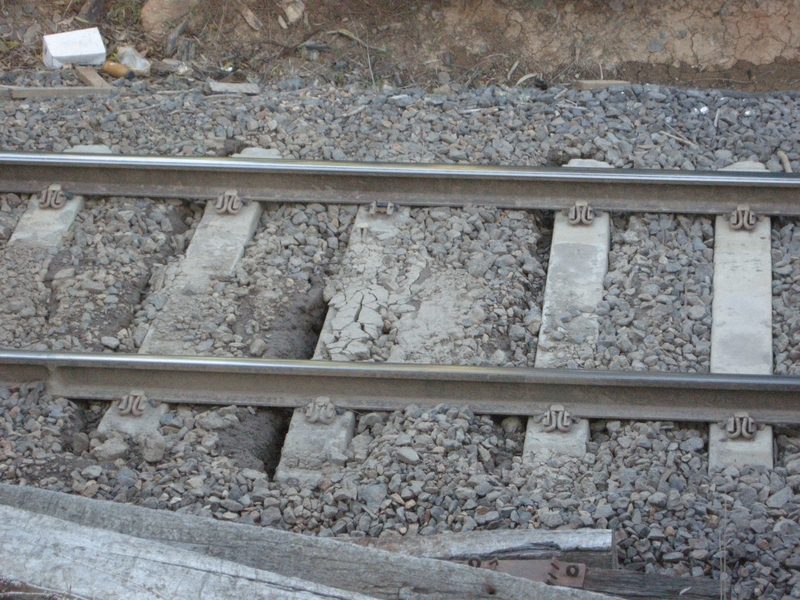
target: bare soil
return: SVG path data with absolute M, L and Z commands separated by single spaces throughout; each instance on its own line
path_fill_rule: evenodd
M 291 409 L 257 409 L 254 415 L 240 413 L 240 422 L 234 426 L 219 431 L 219 449 L 221 454 L 234 460 L 237 466 L 257 470 L 263 470 L 272 478 L 280 460 L 281 449 L 288 429 L 292 413 Z
M 796 89 L 800 86 L 800 0 L 665 0 L 658 3 L 618 0 L 306 0 L 305 18 L 283 30 L 278 19 L 286 15 L 274 0 L 241 0 L 243 4 L 221 0 L 203 0 L 192 12 L 176 53 L 190 61 L 197 75 L 232 81 L 274 81 L 298 76 L 336 84 L 357 83 L 380 85 L 435 87 L 453 83 L 475 85 L 514 84 L 527 75 L 524 85 L 552 85 L 582 79 L 624 79 L 631 82 L 763 92 Z M 55 0 L 46 3 L 29 0 L 0 0 L 0 70 L 41 66 L 41 35 L 87 26 L 76 18 L 84 0 Z M 152 59 L 166 58 L 166 40 L 149 35 L 142 27 L 140 16 L 145 0 L 106 0 L 106 11 L 99 24 L 112 53 L 117 45 L 133 44 Z M 264 25 L 258 32 L 250 26 L 237 6 L 246 6 Z

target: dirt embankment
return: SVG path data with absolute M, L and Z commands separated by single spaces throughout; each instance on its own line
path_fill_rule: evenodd
M 797 89 L 800 79 L 800 0 L 668 0 L 658 3 L 629 0 L 420 0 L 375 2 L 371 0 L 252 0 L 108 0 L 98 23 L 112 46 L 133 43 L 152 58 L 179 57 L 195 64 L 204 75 L 218 78 L 228 75 L 234 80 L 274 80 L 299 76 L 326 80 L 336 84 L 354 82 L 435 87 L 446 84 L 513 84 L 529 73 L 550 84 L 582 78 L 626 79 L 634 82 L 761 91 Z M 38 66 L 41 35 L 86 26 L 77 16 L 82 3 L 56 0 L 51 4 L 20 0 L 6 0 L 0 7 L 0 67 Z M 186 19 L 181 33 L 169 38 Z

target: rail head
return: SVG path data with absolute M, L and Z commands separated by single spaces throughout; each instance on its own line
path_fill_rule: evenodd
M 354 163 L 236 158 L 10 153 L 0 153 L 0 192 L 37 193 L 54 183 L 60 183 L 66 194 L 183 198 L 203 200 L 213 198 L 230 189 L 237 189 L 243 199 L 262 201 L 345 203 L 394 202 L 402 205 L 437 206 L 493 205 L 503 208 L 560 210 L 572 206 L 576 200 L 586 200 L 600 210 L 724 214 L 745 203 L 762 215 L 800 215 L 800 174 L 723 171 L 680 171 L 431 164 L 386 163 Z
M 800 423 L 800 377 L 745 375 L 506 368 L 253 359 L 32 352 L 4 350 L 0 352 L 0 382 L 10 385 L 43 379 L 52 393 L 72 398 L 114 401 L 136 389 L 143 389 L 150 398 L 173 403 L 238 404 L 278 407 L 299 407 L 319 396 L 328 396 L 340 407 L 356 410 L 394 410 L 413 404 L 432 406 L 443 403 L 458 406 L 469 404 L 477 413 L 496 414 L 539 415 L 552 404 L 563 404 L 576 416 L 592 418 L 705 421 L 720 421 L 743 409 L 765 423 Z
M 141 155 L 118 155 L 0 152 L 0 166 L 8 167 L 15 166 L 61 169 L 118 169 L 182 171 L 202 170 L 223 173 L 257 172 L 267 174 L 290 173 L 305 175 L 359 176 L 370 177 L 449 178 L 607 183 L 643 183 L 653 185 L 704 185 L 760 187 L 789 187 L 800 188 L 800 174 L 785 173 L 729 171 L 667 171 L 651 169 L 616 169 L 580 167 L 576 168 L 445 164 L 384 163 L 291 160 L 238 157 L 188 157 Z

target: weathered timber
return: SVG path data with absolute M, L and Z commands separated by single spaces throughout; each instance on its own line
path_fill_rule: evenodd
M 656 574 L 649 574 L 623 570 L 587 569 L 584 585 L 584 589 L 625 598 L 631 600 L 695 600 L 720 598 L 720 582 L 709 578 L 692 578 L 674 577 Z
M 613 531 L 590 529 L 556 531 L 528 529 L 469 532 L 462 534 L 444 534 L 432 536 L 365 538 L 353 538 L 349 541 L 361 546 L 418 557 L 464 562 L 475 555 L 483 560 L 549 559 L 554 557 L 566 562 L 579 562 L 595 568 L 612 569 L 616 567 L 616 552 Z
M 29 99 L 69 97 L 77 97 L 91 95 L 109 95 L 116 89 L 111 86 L 100 87 L 94 86 L 67 86 L 45 87 L 38 88 L 34 87 L 0 86 L 0 97 L 5 97 L 15 99 Z
M 0 506 L 0 564 L 5 577 L 38 587 L 86 598 L 169 598 L 173 600 L 193 600 L 197 598 L 268 598 L 278 600 L 369 600 L 367 596 L 261 570 L 161 543 L 93 527 L 81 526 L 71 522 L 7 506 Z
M 102 78 L 96 70 L 92 67 L 76 66 L 74 69 L 76 76 L 85 84 L 92 87 L 109 88 L 113 88 L 106 80 Z
M 234 524 L 210 519 L 95 500 L 33 488 L 0 484 L 0 504 L 68 521 L 82 526 L 97 527 L 180 548 L 285 576 L 302 578 L 313 582 L 378 598 L 433 600 L 511 599 L 540 600 L 599 600 L 608 596 L 564 588 L 556 588 L 494 572 L 441 561 L 404 556 L 357 546 L 336 540 L 300 535 L 273 529 Z
M 57 592 L 49 589 L 31 585 L 21 581 L 7 578 L 0 576 L 0 600 L 11 600 L 22 599 L 37 600 L 45 598 L 48 600 L 84 600 L 71 594 Z
M 349 540 L 358 545 L 393 552 L 401 555 L 464 562 L 475 555 L 483 561 L 491 559 L 506 560 L 539 560 L 555 557 L 564 562 L 584 563 L 589 566 L 582 589 L 637 600 L 657 599 L 676 600 L 715 598 L 719 596 L 719 582 L 708 578 L 683 578 L 641 573 L 616 569 L 616 551 L 612 530 L 583 529 L 570 531 L 520 530 L 500 530 L 418 537 L 361 538 Z

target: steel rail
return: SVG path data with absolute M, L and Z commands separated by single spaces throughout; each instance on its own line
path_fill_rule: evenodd
M 759 214 L 800 216 L 800 174 L 602 169 L 577 169 L 425 164 L 347 163 L 320 161 L 288 161 L 239 158 L 173 157 L 104 155 L 0 153 L 0 192 L 37 193 L 58 182 L 66 193 L 101 196 L 129 196 L 159 198 L 209 199 L 236 188 L 242 198 L 255 201 L 308 202 L 356 204 L 392 202 L 403 205 L 438 206 L 491 205 L 504 208 L 561 210 L 580 200 L 588 201 L 595 209 L 629 212 L 673 212 L 695 214 L 725 214 L 744 203 Z
M 339 407 L 362 411 L 399 409 L 411 404 L 430 406 L 444 403 L 459 407 L 468 404 L 477 414 L 537 415 L 555 403 L 564 405 L 575 417 L 718 422 L 738 411 L 748 411 L 757 421 L 778 424 L 800 424 L 800 377 L 744 375 L 684 374 L 653 372 L 590 371 L 548 369 L 467 367 L 310 361 L 34 352 L 2 350 L 0 354 L 0 382 L 8 386 L 42 379 L 50 393 L 70 398 L 112 401 L 141 388 L 149 398 L 172 403 L 203 404 L 231 404 L 276 407 L 301 407 L 318 396 L 328 396 Z

